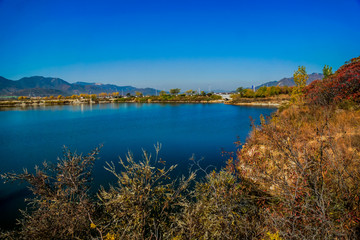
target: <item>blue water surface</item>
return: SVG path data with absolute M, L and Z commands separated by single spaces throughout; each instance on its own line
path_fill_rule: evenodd
M 106 104 L 66 106 L 54 106 L 0 110 L 0 173 L 12 171 L 21 172 L 23 168 L 33 169 L 34 165 L 40 165 L 44 161 L 55 162 L 58 156 L 62 156 L 63 145 L 79 153 L 87 153 L 97 146 L 104 144 L 94 169 L 94 178 L 95 186 L 101 185 L 105 186 L 114 179 L 103 167 L 105 163 L 112 161 L 117 162 L 120 157 L 124 158 L 126 153 L 131 150 L 137 158 L 141 157 L 141 148 L 154 153 L 154 145 L 158 142 L 162 144 L 160 156 L 168 165 L 179 164 L 174 174 L 179 175 L 188 173 L 190 163 L 189 158 L 194 154 L 197 159 L 204 158 L 202 162 L 204 166 L 213 165 L 219 169 L 226 164 L 227 156 L 223 156 L 223 151 L 231 152 L 236 150 L 235 142 L 239 140 L 244 142 L 250 130 L 250 116 L 258 121 L 260 114 L 267 116 L 276 110 L 275 108 L 238 106 L 219 104 L 151 104 L 122 103 L 118 104 Z M 0 228 L 5 228 L 13 224 L 19 207 L 24 208 L 24 197 L 29 196 L 23 185 L 0 183 Z

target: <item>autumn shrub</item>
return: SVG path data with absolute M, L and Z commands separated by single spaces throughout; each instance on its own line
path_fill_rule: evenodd
M 22 180 L 28 182 L 34 194 L 31 211 L 23 211 L 23 217 L 19 231 L 15 231 L 4 233 L 0 236 L 9 239 L 174 239 L 257 239 L 264 234 L 263 220 L 261 212 L 265 194 L 253 184 L 235 174 L 235 168 L 229 164 L 227 168 L 217 172 L 208 172 L 202 169 L 205 174 L 205 178 L 194 182 L 198 169 L 189 172 L 189 176 L 171 180 L 171 173 L 177 166 L 165 167 L 165 163 L 158 156 L 161 146 L 157 144 L 154 158 L 144 150 L 142 160 L 136 160 L 130 152 L 124 160 L 120 160 L 120 166 L 110 163 L 105 168 L 116 177 L 116 184 L 107 189 L 100 188 L 97 199 L 88 195 L 91 178 L 91 169 L 97 153 L 97 149 L 84 157 L 66 150 L 63 158 L 58 160 L 56 167 L 44 163 L 43 169 L 36 168 L 35 174 L 25 172 L 21 174 L 8 173 L 1 175 L 9 181 Z
M 272 233 L 277 232 L 285 239 L 354 239 L 359 237 L 359 224 L 360 210 L 359 205 L 360 183 L 360 141 L 360 111 L 348 111 L 331 108 L 315 108 L 292 106 L 279 113 L 266 123 L 264 121 L 260 128 L 254 128 L 247 142 L 238 153 L 238 172 L 245 178 L 257 184 L 261 190 L 269 193 L 271 197 L 263 211 L 266 229 Z
M 19 95 L 18 100 L 27 100 L 30 98 L 26 96 L 20 96 Z
M 55 167 L 44 162 L 42 168 L 36 167 L 35 173 L 31 173 L 26 170 L 21 174 L 13 173 L 8 173 L 0 175 L 7 181 L 23 181 L 29 184 L 29 188 L 32 192 L 34 197 L 29 200 L 30 209 L 22 211 L 23 217 L 19 222 L 20 227 L 19 231 L 15 231 L 5 234 L 6 238 L 11 239 L 85 239 L 92 235 L 90 226 L 91 222 L 91 216 L 96 209 L 89 195 L 89 191 L 91 179 L 91 170 L 99 150 L 100 149 L 96 148 L 86 156 L 82 156 L 65 149 L 63 158 L 59 158 Z
M 260 100 L 264 99 L 271 100 L 271 98 L 281 99 L 286 100 L 288 100 L 293 88 L 292 87 L 282 86 L 284 87 L 277 86 L 265 87 L 267 86 L 263 86 L 259 88 L 254 92 L 252 89 L 245 89 L 241 88 L 239 89 L 240 91 L 236 93 L 231 95 L 232 101 L 233 102 L 243 102 L 247 100 L 245 99 L 260 99 Z
M 187 188 L 189 184 L 195 177 L 194 173 L 190 174 L 188 178 L 183 177 L 177 181 L 171 181 L 169 173 L 175 169 L 175 165 L 168 168 L 164 166 L 162 161 L 158 159 L 157 155 L 153 160 L 150 154 L 143 150 L 143 159 L 137 162 L 130 152 L 124 161 L 120 158 L 120 164 L 122 168 L 122 172 L 116 171 L 116 165 L 112 163 L 108 164 L 107 170 L 114 174 L 117 180 L 116 186 L 112 186 L 109 190 L 101 189 L 99 196 L 101 203 L 104 207 L 104 214 L 102 219 L 96 224 L 98 229 L 104 236 L 113 237 L 116 239 L 170 239 L 174 233 L 177 216 L 181 211 L 182 205 L 181 203 L 185 201 Z M 157 154 L 161 146 L 157 145 Z
M 323 105 L 327 105 L 341 102 L 345 100 L 349 100 L 360 104 L 360 57 L 352 59 L 344 65 L 339 68 L 334 74 L 322 80 L 318 80 L 313 82 L 305 89 L 305 93 L 307 101 L 311 104 Z
M 195 189 L 192 193 L 193 201 L 185 202 L 182 213 L 178 215 L 177 236 L 178 239 L 258 239 L 263 235 L 264 231 L 263 221 L 260 207 L 263 201 L 264 193 L 257 191 L 257 188 L 228 169 L 224 169 L 219 172 L 214 171 L 206 175 L 205 179 L 201 182 L 197 182 Z

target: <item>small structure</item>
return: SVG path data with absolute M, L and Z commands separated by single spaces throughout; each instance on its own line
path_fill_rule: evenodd
M 226 101 L 231 100 L 231 94 L 229 93 L 216 93 L 214 94 L 222 97 L 222 99 Z

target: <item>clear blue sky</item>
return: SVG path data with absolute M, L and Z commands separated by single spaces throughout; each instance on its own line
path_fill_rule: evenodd
M 154 87 L 160 89 L 179 88 L 183 90 L 192 89 L 234 89 L 239 86 L 250 86 L 291 76 L 298 65 L 306 66 L 308 73 L 320 72 L 325 63 L 336 69 L 349 59 L 360 55 L 360 0 L 272 0 L 203 1 L 189 0 L 97 0 L 0 0 L 0 76 L 15 80 L 25 76 L 39 75 L 59 77 L 70 82 L 80 81 L 110 83 L 140 87 Z

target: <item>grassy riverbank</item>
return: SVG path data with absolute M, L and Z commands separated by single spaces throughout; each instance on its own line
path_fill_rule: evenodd
M 270 97 L 265 97 L 249 98 L 237 96 L 232 95 L 232 99 L 226 102 L 226 104 L 238 105 L 263 106 L 273 106 L 278 107 L 282 105 L 288 104 L 290 101 L 290 95 L 286 94 L 281 94 L 283 95 L 278 95 Z
M 174 95 L 167 95 L 163 96 L 148 96 L 136 97 L 132 96 L 128 97 L 99 97 L 95 96 L 89 97 L 63 97 L 48 99 L 50 98 L 24 98 L 8 100 L 0 100 L 0 107 L 27 107 L 40 106 L 63 105 L 93 104 L 114 103 L 220 103 L 224 102 L 220 96 L 214 95 L 207 95 L 203 96 L 199 95 L 192 96 Z
M 0 100 L 0 107 L 6 108 L 17 107 L 32 107 L 43 106 L 66 105 L 93 104 L 118 103 L 224 103 L 234 105 L 268 106 L 273 106 L 278 107 L 289 102 L 289 96 L 281 96 L 258 98 L 239 98 L 235 100 L 224 100 L 219 96 L 214 95 L 212 96 L 181 96 L 165 97 L 155 96 L 137 97 L 115 98 L 103 98 L 73 99 L 69 98 L 55 99 L 50 99 L 28 98 L 20 100 L 13 99 L 11 100 Z

